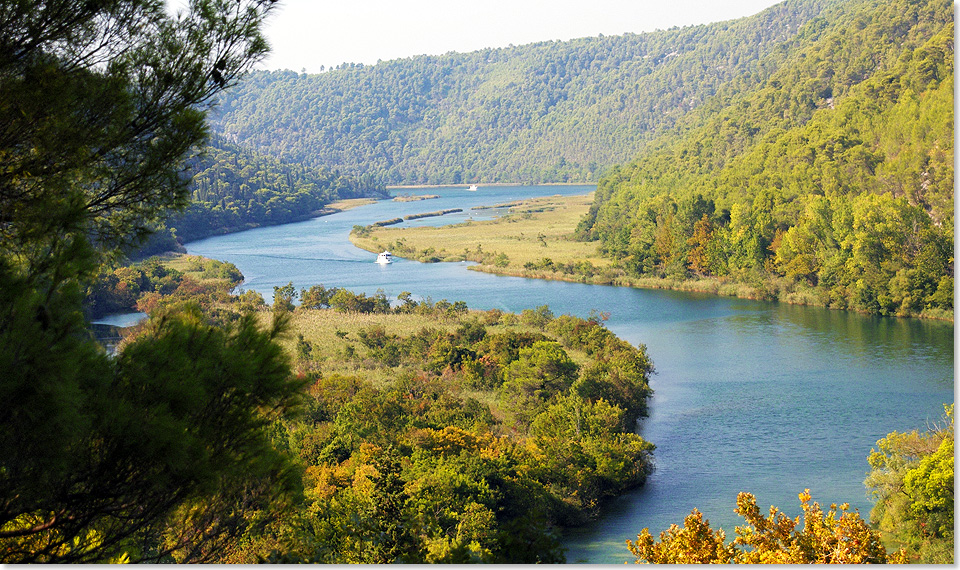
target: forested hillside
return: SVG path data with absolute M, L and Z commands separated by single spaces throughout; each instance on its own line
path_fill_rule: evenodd
M 321 209 L 326 204 L 334 200 L 371 195 L 385 195 L 383 187 L 371 174 L 356 176 L 344 174 L 335 169 L 284 162 L 214 138 L 193 164 L 192 203 L 185 212 L 171 221 L 181 239 L 189 240 L 216 233 L 221 233 L 261 225 L 285 223 L 301 219 Z
M 680 117 L 709 100 L 719 89 L 754 89 L 783 63 L 782 56 L 797 43 L 796 31 L 836 0 L 789 0 L 750 19 L 643 34 L 592 38 L 389 61 L 370 66 L 347 64 L 325 73 L 309 75 L 287 71 L 254 73 L 223 97 L 214 119 L 214 129 L 231 141 L 292 162 L 328 166 L 379 176 L 388 184 L 494 182 L 538 182 L 593 181 L 610 165 L 632 159 L 651 134 L 675 125 Z
M 179 248 L 178 244 L 204 237 L 263 226 L 294 222 L 316 215 L 329 203 L 337 200 L 360 197 L 386 197 L 384 185 L 369 174 L 356 176 L 320 166 L 314 167 L 285 162 L 229 143 L 215 136 L 188 167 L 193 176 L 190 184 L 191 202 L 187 208 L 161 225 L 137 251 L 134 257 L 142 258 Z
M 759 65 L 778 69 L 752 89 L 735 89 L 729 86 L 679 121 L 677 128 L 646 144 L 636 159 L 601 179 L 593 207 L 580 228 L 582 238 L 599 240 L 602 252 L 614 257 L 629 274 L 680 278 L 710 276 L 750 283 L 770 297 L 887 314 L 953 315 L 954 5 L 946 0 L 854 0 L 833 6 L 803 27 L 790 49 L 769 56 Z

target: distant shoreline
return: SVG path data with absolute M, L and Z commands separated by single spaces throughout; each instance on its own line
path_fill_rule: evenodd
M 432 185 L 428 184 L 416 185 L 387 185 L 384 187 L 388 190 L 438 189 L 459 188 L 467 188 L 472 184 L 476 184 L 480 189 L 486 187 L 534 186 L 595 186 L 598 182 L 561 182 L 539 183 L 534 184 L 517 182 L 515 183 L 474 183 L 452 184 L 440 184 Z
M 378 229 L 363 235 L 351 231 L 349 239 L 355 246 L 373 253 L 388 249 L 396 256 L 428 263 L 470 261 L 477 263 L 470 270 L 498 275 L 611 286 L 680 291 L 761 301 L 774 301 L 792 305 L 813 306 L 837 310 L 818 292 L 797 284 L 788 290 L 779 288 L 776 281 L 754 284 L 721 277 L 691 277 L 684 279 L 657 277 L 631 277 L 612 265 L 611 259 L 598 256 L 593 245 L 569 239 L 581 217 L 593 202 L 592 195 L 561 198 L 554 196 L 510 202 L 511 214 L 493 220 L 464 222 L 454 225 Z M 953 321 L 952 314 L 921 313 L 897 318 L 912 318 Z M 870 314 L 863 311 L 845 309 L 853 313 Z

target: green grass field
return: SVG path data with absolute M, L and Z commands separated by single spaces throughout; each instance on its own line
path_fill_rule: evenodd
M 311 361 L 324 375 L 337 374 L 361 376 L 375 382 L 384 381 L 394 377 L 396 372 L 378 366 L 374 363 L 365 363 L 362 358 L 367 349 L 359 342 L 358 331 L 373 326 L 382 326 L 388 334 L 409 336 L 424 328 L 441 328 L 452 331 L 459 325 L 459 321 L 446 322 L 432 317 L 410 314 L 380 314 L 342 313 L 329 309 L 298 309 L 292 313 L 289 334 L 280 342 L 290 355 L 294 355 L 298 333 L 313 346 Z M 273 317 L 266 311 L 259 314 L 262 321 L 267 322 Z
M 223 262 L 199 256 L 175 253 L 170 253 L 158 256 L 163 266 L 182 272 L 186 276 L 200 282 L 218 281 L 223 279 L 215 275 L 215 271 Z
M 351 234 L 350 240 L 357 246 L 372 252 L 389 250 L 401 257 L 428 262 L 469 260 L 480 263 L 479 270 L 505 274 L 557 279 L 564 279 L 563 272 L 547 268 L 533 269 L 525 266 L 529 264 L 542 265 L 545 258 L 556 265 L 565 264 L 590 263 L 601 272 L 610 266 L 610 260 L 603 258 L 598 254 L 595 242 L 578 242 L 572 237 L 578 223 L 593 202 L 593 193 L 585 196 L 551 196 L 513 203 L 507 215 L 492 221 L 469 221 L 451 226 L 431 227 L 371 228 L 367 231 Z

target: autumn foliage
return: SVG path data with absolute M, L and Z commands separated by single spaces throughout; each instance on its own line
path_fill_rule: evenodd
M 889 555 L 881 542 L 879 532 L 872 530 L 857 512 L 850 512 L 848 504 L 832 505 L 825 514 L 819 504 L 812 501 L 808 488 L 799 497 L 803 511 L 802 517 L 791 518 L 772 505 L 767 516 L 763 515 L 752 494 L 743 492 L 738 495 L 736 513 L 743 517 L 747 524 L 736 528 L 736 537 L 731 543 L 725 543 L 726 535 L 722 529 L 713 530 L 697 509 L 685 518 L 683 528 L 673 525 L 660 535 L 660 542 L 655 541 L 648 528 L 644 528 L 635 541 L 626 541 L 630 552 L 636 556 L 636 562 L 683 564 L 698 563 L 745 564 L 798 564 L 821 563 L 844 564 L 879 563 L 906 563 L 906 558 L 902 550 Z

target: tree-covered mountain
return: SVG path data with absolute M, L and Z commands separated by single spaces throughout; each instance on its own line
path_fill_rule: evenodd
M 646 144 L 636 159 L 600 180 L 594 206 L 580 227 L 583 238 L 594 239 L 631 274 L 673 277 L 714 276 L 753 284 L 771 297 L 888 314 L 953 313 L 953 145 L 954 7 L 948 0 L 852 0 L 833 5 L 801 28 L 789 49 L 771 55 L 759 65 L 778 69 L 751 89 L 723 88 L 712 98 L 681 119 L 675 128 Z
M 652 134 L 675 125 L 682 116 L 706 102 L 720 90 L 754 89 L 779 68 L 783 55 L 798 42 L 797 31 L 837 0 L 790 0 L 750 18 L 704 26 L 678 28 L 639 35 L 606 36 L 437 56 L 421 56 L 379 63 L 372 66 L 348 64 L 315 76 L 287 71 L 254 73 L 222 97 L 213 128 L 231 141 L 292 162 L 330 166 L 379 176 L 388 184 L 492 182 L 538 182 L 593 181 L 610 165 L 632 159 Z

